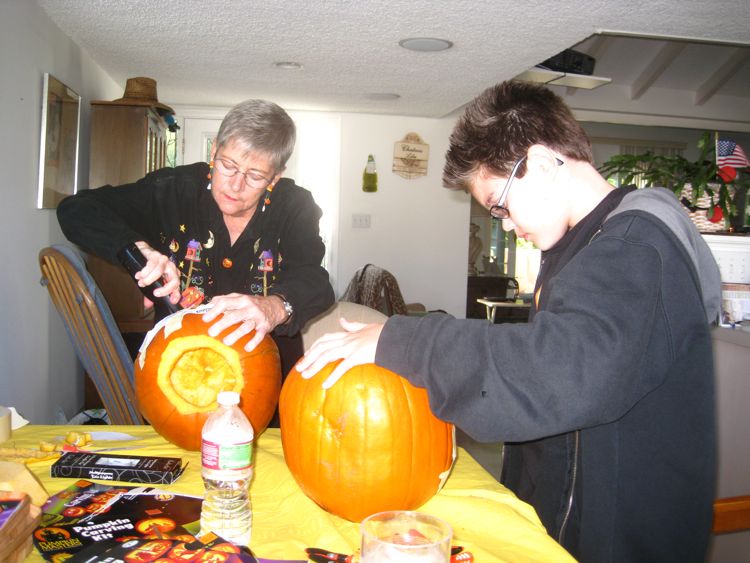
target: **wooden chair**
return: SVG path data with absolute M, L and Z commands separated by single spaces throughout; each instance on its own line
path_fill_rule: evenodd
M 51 299 L 61 316 L 78 358 L 93 381 L 112 424 L 143 424 L 143 420 L 137 408 L 134 386 L 134 365 L 125 343 L 104 297 L 86 268 L 84 261 L 76 251 L 66 245 L 54 245 L 40 250 L 39 261 L 42 274 L 41 284 L 47 287 Z
M 750 530 L 750 495 L 746 496 L 730 497 L 718 499 L 714 502 L 714 516 L 712 530 L 713 534 L 719 534 Z

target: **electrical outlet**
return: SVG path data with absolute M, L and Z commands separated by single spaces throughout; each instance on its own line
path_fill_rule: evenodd
M 369 229 L 371 224 L 371 218 L 370 214 L 352 214 L 352 228 Z

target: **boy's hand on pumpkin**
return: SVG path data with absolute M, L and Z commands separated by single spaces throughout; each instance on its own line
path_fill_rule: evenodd
M 328 364 L 339 359 L 343 360 L 331 373 L 322 384 L 323 390 L 331 387 L 350 369 L 355 366 L 374 362 L 378 339 L 383 328 L 383 324 L 368 324 L 347 321 L 342 317 L 339 322 L 346 332 L 328 333 L 318 339 L 298 362 L 295 367 L 305 379 L 309 379 Z
M 146 266 L 134 275 L 139 286 L 144 287 L 148 286 L 158 280 L 163 282 L 163 287 L 154 290 L 154 295 L 158 297 L 169 296 L 171 303 L 177 303 L 180 298 L 179 287 L 180 289 L 180 275 L 179 271 L 174 263 L 170 261 L 168 257 L 162 254 L 151 247 L 144 241 L 136 241 L 136 245 L 147 260 Z
M 214 322 L 208 331 L 209 336 L 216 337 L 228 328 L 237 325 L 233 331 L 222 339 L 223 344 L 231 346 L 241 338 L 255 330 L 255 333 L 243 348 L 250 353 L 277 325 L 285 321 L 287 316 L 282 300 L 276 296 L 266 297 L 233 293 L 222 296 L 216 296 L 211 301 L 212 307 L 201 317 L 205 323 Z

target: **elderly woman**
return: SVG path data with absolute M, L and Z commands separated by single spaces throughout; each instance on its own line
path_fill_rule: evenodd
M 211 152 L 211 162 L 161 169 L 132 184 L 83 191 L 62 201 L 57 210 L 58 219 L 66 238 L 87 250 L 117 264 L 117 251 L 134 242 L 147 259 L 147 265 L 135 276 L 142 287 L 162 278 L 165 286 L 154 293 L 177 304 L 183 293 L 200 294 L 214 305 L 203 319 L 213 323 L 208 331 L 213 337 L 234 323 L 242 323 L 223 340 L 230 345 L 253 329 L 257 333 L 245 348 L 252 349 L 270 332 L 280 347 L 284 374 L 302 353 L 299 331 L 309 319 L 332 305 L 334 297 L 327 273 L 321 266 L 325 248 L 319 234 L 320 211 L 310 193 L 282 175 L 295 143 L 295 125 L 287 113 L 276 104 L 261 100 L 247 100 L 232 108 L 222 122 Z

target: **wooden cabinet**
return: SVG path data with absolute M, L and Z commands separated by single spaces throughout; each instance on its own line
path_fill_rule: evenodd
M 93 189 L 106 185 L 119 185 L 134 182 L 150 172 L 166 165 L 166 124 L 155 110 L 147 106 L 126 105 L 92 102 L 91 106 L 89 187 Z M 142 295 L 132 279 L 124 269 L 95 256 L 89 256 L 88 268 L 102 291 L 122 332 L 145 332 L 153 325 L 153 311 L 144 308 Z
M 147 173 L 166 165 L 166 124 L 155 110 L 147 106 L 117 105 L 93 102 L 91 110 L 90 163 L 89 186 L 95 188 L 107 184 L 116 185 L 133 182 L 143 177 Z

